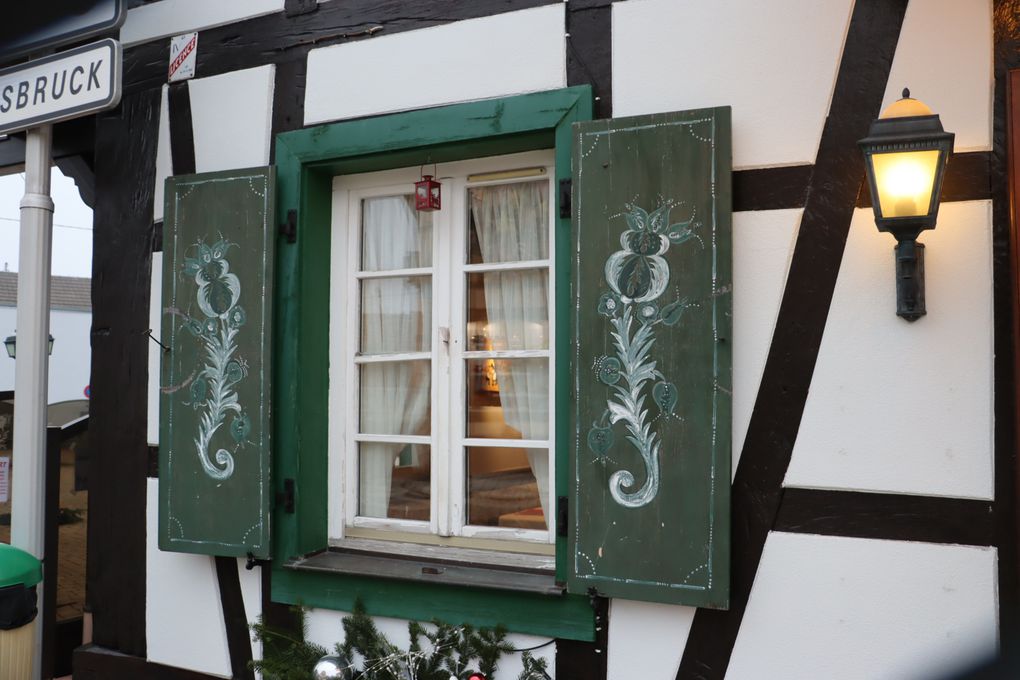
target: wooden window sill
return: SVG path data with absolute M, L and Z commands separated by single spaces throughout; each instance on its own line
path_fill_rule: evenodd
M 284 568 L 296 571 L 368 576 L 424 583 L 465 586 L 548 595 L 562 595 L 566 588 L 556 582 L 553 568 L 546 568 L 548 560 L 541 556 L 500 553 L 462 548 L 445 548 L 440 556 L 436 550 L 410 555 L 407 551 L 379 553 L 379 541 L 361 541 L 350 539 L 341 545 L 303 557 L 293 558 L 284 563 Z M 496 561 L 500 559 L 505 561 L 501 564 Z

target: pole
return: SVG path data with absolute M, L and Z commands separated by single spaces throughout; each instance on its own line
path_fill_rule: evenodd
M 44 560 L 46 442 L 48 367 L 49 307 L 53 203 L 50 193 L 52 125 L 45 125 L 27 131 L 25 158 L 26 191 L 21 203 L 20 244 L 17 306 L 14 427 L 13 440 L 11 536 L 12 544 Z M 41 671 L 41 616 L 36 626 L 36 640 L 33 677 L 39 678 Z M 56 586 L 42 582 L 42 588 Z

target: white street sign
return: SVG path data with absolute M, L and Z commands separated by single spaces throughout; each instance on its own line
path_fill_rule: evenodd
M 114 107 L 120 101 L 122 60 L 120 43 L 111 39 L 101 41 L 29 62 L 0 71 L 0 135 L 81 116 Z

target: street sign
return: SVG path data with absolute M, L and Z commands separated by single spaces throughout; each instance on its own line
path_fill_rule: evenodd
M 0 134 L 6 134 L 49 123 L 53 123 L 111 108 L 118 104 L 121 96 L 121 78 L 122 60 L 120 43 L 111 39 L 106 39 L 26 63 L 0 71 Z
M 58 3 L 5 3 L 3 20 L 0 24 L 0 63 L 7 63 L 19 57 L 96 37 L 113 31 L 123 24 L 126 15 L 125 0 L 62 0 Z

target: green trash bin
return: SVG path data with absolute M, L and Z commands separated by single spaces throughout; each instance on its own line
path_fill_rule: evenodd
M 5 544 L 0 544 L 0 677 L 4 680 L 31 680 L 32 676 L 37 608 L 37 585 L 42 579 L 41 562 L 29 553 Z

